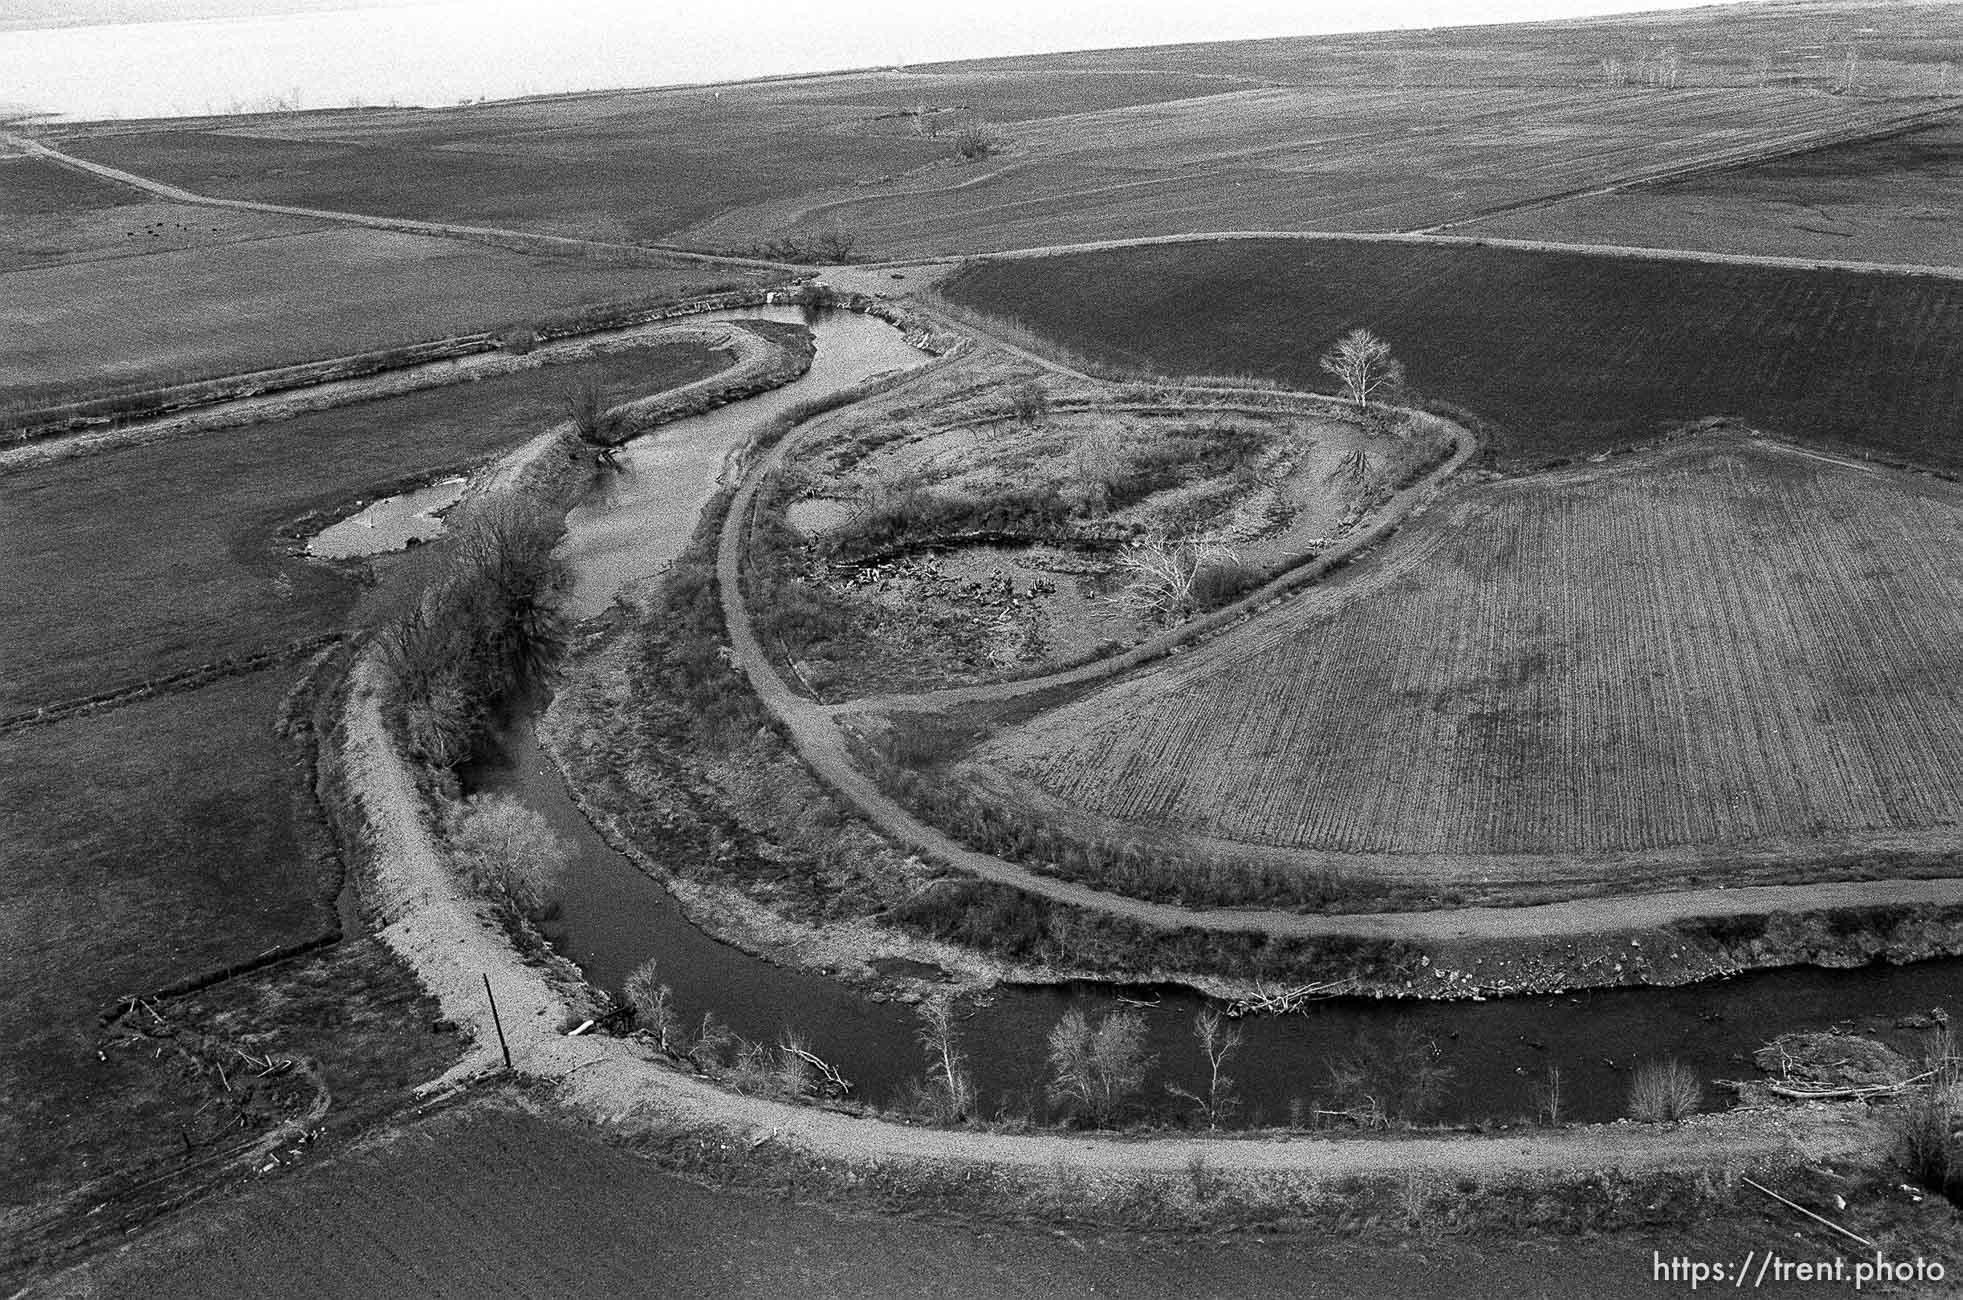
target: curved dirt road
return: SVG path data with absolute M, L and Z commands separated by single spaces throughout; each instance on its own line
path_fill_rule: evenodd
M 1309 914 L 1240 908 L 1199 909 L 1138 899 L 1051 877 L 970 847 L 922 821 L 887 794 L 854 760 L 836 720 L 840 715 L 882 707 L 924 708 L 1025 695 L 1052 686 L 1096 680 L 1173 651 L 1187 641 L 1244 620 L 1288 590 L 1326 571 L 1336 558 L 1383 540 L 1474 453 L 1470 435 L 1452 425 L 1459 447 L 1448 461 L 1398 496 L 1376 525 L 1345 548 L 1283 577 L 1248 598 L 1115 658 L 1036 679 L 923 694 L 880 697 L 827 707 L 798 694 L 780 676 L 761 647 L 738 579 L 757 489 L 809 432 L 809 425 L 783 440 L 748 471 L 731 504 L 719 541 L 717 572 L 730 646 L 761 701 L 786 728 L 803 761 L 872 824 L 899 843 L 985 881 L 1003 884 L 1065 905 L 1097 911 L 1161 929 L 1253 934 L 1272 938 L 1402 942 L 1421 945 L 1504 939 L 1554 945 L 1568 939 L 1661 929 L 1683 921 L 1843 908 L 1963 907 L 1963 879 L 1856 881 L 1800 886 L 1763 886 L 1582 899 L 1529 906 L 1347 914 Z M 1476 982 L 1452 988 L 1461 996 L 1485 990 Z

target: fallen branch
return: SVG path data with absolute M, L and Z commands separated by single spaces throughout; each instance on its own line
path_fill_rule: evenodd
M 1790 1200 L 1748 1177 L 1742 1176 L 1740 1181 L 1807 1217 L 1816 1221 L 1868 1249 L 1876 1249 L 1875 1243 Z
M 828 1083 L 842 1093 L 849 1093 L 852 1089 L 852 1085 L 836 1068 L 805 1048 L 791 1043 L 784 1043 L 784 1048 L 819 1071 Z

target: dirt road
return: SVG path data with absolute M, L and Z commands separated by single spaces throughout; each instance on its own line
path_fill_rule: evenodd
M 538 234 L 510 229 L 379 216 L 219 197 L 198 193 L 51 148 L 39 142 L 0 131 L 0 144 L 116 183 L 132 187 L 172 202 L 321 220 L 395 232 L 458 239 L 538 253 L 663 265 L 678 261 L 796 273 L 806 269 L 777 262 L 631 244 Z
M 1736 1260 L 1769 1241 L 1790 1240 L 1793 1223 L 1742 1216 L 1729 1223 L 1628 1235 L 1519 1242 L 1461 1237 L 1401 1223 L 1348 1242 L 1321 1234 L 1124 1233 L 1066 1222 L 1021 1224 L 892 1213 L 783 1186 L 746 1191 L 698 1186 L 568 1124 L 496 1104 L 475 1104 L 438 1114 L 248 1189 L 233 1199 L 179 1216 L 29 1293 L 49 1297 L 304 1297 L 337 1300 L 408 1294 L 430 1297 L 613 1295 L 865 1297 L 934 1296 L 997 1297 L 1404 1296 L 1419 1300 L 1526 1300 L 1582 1294 L 1612 1300 L 1689 1294 L 1654 1281 L 1651 1252 Z M 1754 1295 L 1818 1295 L 1822 1289 L 1774 1286 Z

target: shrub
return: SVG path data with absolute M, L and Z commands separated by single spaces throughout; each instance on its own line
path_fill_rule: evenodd
M 1262 569 L 1236 556 L 1228 555 L 1215 558 L 1201 565 L 1193 578 L 1190 596 L 1191 604 L 1196 610 L 1205 611 L 1221 608 L 1260 586 L 1267 575 Z
M 1963 1125 L 1963 1057 L 1959 1057 L 1954 1037 L 1946 1027 L 1933 1031 L 1924 1042 L 1922 1085 L 1913 1090 L 1893 1118 L 1894 1157 L 1906 1173 L 1926 1189 L 1955 1198 L 1963 1189 L 1963 1144 L 1956 1136 L 1959 1125 Z
M 470 885 L 524 916 L 535 918 L 550 915 L 556 908 L 556 898 L 570 858 L 570 846 L 548 825 L 542 815 L 512 797 L 494 794 L 473 796 L 464 804 L 450 841 L 453 861 Z
M 1455 1071 L 1442 1063 L 1436 1043 L 1410 1022 L 1400 1022 L 1387 1031 L 1359 1034 L 1350 1053 L 1329 1065 L 1333 1098 L 1365 1123 L 1375 1126 L 1415 1123 L 1436 1109 Z
M 987 123 L 977 120 L 973 120 L 963 125 L 953 138 L 954 154 L 964 161 L 975 161 L 988 157 L 1000 148 L 1000 139 Z
M 1047 390 L 1041 381 L 1035 378 L 1028 378 L 1017 383 L 1010 391 L 1011 410 L 1022 424 L 1032 424 L 1046 417 L 1051 409 Z
M 1631 1118 L 1647 1122 L 1677 1121 L 1700 1111 L 1702 1099 L 1702 1084 L 1689 1067 L 1676 1058 L 1644 1061 L 1637 1066 L 1629 1091 L 1626 1107 Z
M 1100 1127 L 1109 1124 L 1142 1087 L 1145 1075 L 1155 1060 L 1144 1049 L 1146 1027 L 1143 1017 L 1133 1010 L 1113 1010 L 1097 1021 L 1074 1007 L 1065 1013 L 1048 1037 L 1048 1054 L 1053 1076 L 1048 1090 L 1053 1101 L 1070 1104 Z
M 658 1048 L 666 1053 L 676 1050 L 680 1046 L 681 1023 L 675 1007 L 672 988 L 659 979 L 658 960 L 650 958 L 628 975 L 623 990 L 626 1000 L 635 1013 L 637 1027 L 649 1033 Z

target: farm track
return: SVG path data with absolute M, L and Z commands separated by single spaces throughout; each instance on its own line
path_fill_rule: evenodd
M 521 252 L 666 266 L 678 261 L 759 270 L 800 273 L 807 269 L 771 261 L 517 231 L 493 227 L 398 218 L 217 197 L 190 191 L 114 167 L 61 152 L 39 142 L 0 132 L 0 144 L 178 203 L 317 220 L 393 232 L 466 241 Z
M 838 721 L 854 713 L 895 709 L 924 709 L 1010 699 L 1105 678 L 1240 621 L 1333 565 L 1333 552 L 1235 604 L 1112 659 L 1026 680 L 935 692 L 873 697 L 828 707 L 794 692 L 763 651 L 743 596 L 739 577 L 757 490 L 764 478 L 781 466 L 813 426 L 804 426 L 751 468 L 732 501 L 718 548 L 718 581 L 731 649 L 765 706 L 783 723 L 806 764 L 882 832 L 961 871 L 1063 904 L 1111 914 L 1153 927 L 1265 935 L 1274 938 L 1433 942 L 1581 937 L 1666 926 L 1676 922 L 1787 911 L 1888 906 L 1949 908 L 1963 905 L 1963 879 L 1894 880 L 1690 890 L 1629 897 L 1592 898 L 1516 907 L 1476 907 L 1434 911 L 1316 915 L 1236 908 L 1198 909 L 1131 898 L 1048 876 L 966 846 L 917 818 L 879 787 L 853 758 Z M 1459 445 L 1451 459 L 1399 496 L 1374 527 L 1348 545 L 1345 558 L 1386 538 L 1476 451 L 1470 434 L 1451 425 Z M 1069 368 L 1044 361 L 1051 371 L 1075 375 Z
M 1697 1136 L 1647 1125 L 1600 1125 L 1526 1135 L 1249 1141 L 1168 1138 L 1145 1142 L 1050 1134 L 1006 1135 L 921 1128 L 743 1095 L 664 1063 L 642 1042 L 596 1035 L 569 1037 L 565 1031 L 593 1011 L 566 973 L 518 954 L 493 916 L 455 878 L 423 813 L 421 797 L 386 733 L 372 660 L 358 665 L 345 716 L 345 754 L 373 837 L 382 939 L 415 968 L 447 1017 L 470 1030 L 471 1047 L 455 1067 L 419 1090 L 424 1097 L 442 1097 L 499 1074 L 499 1036 L 483 992 L 486 980 L 495 992 L 515 1071 L 554 1086 L 560 1103 L 626 1138 L 642 1131 L 672 1132 L 674 1126 L 746 1136 L 753 1148 L 767 1140 L 852 1165 L 894 1162 L 1046 1170 L 1066 1165 L 1093 1182 L 1119 1185 L 1142 1176 L 1185 1172 L 1196 1157 L 1225 1172 L 1346 1177 L 1409 1171 L 1496 1178 L 1575 1177 L 1593 1170 L 1694 1170 L 1716 1161 L 1786 1163 L 1860 1153 L 1875 1141 L 1860 1113 L 1824 1107 L 1697 1116 L 1685 1125 Z

